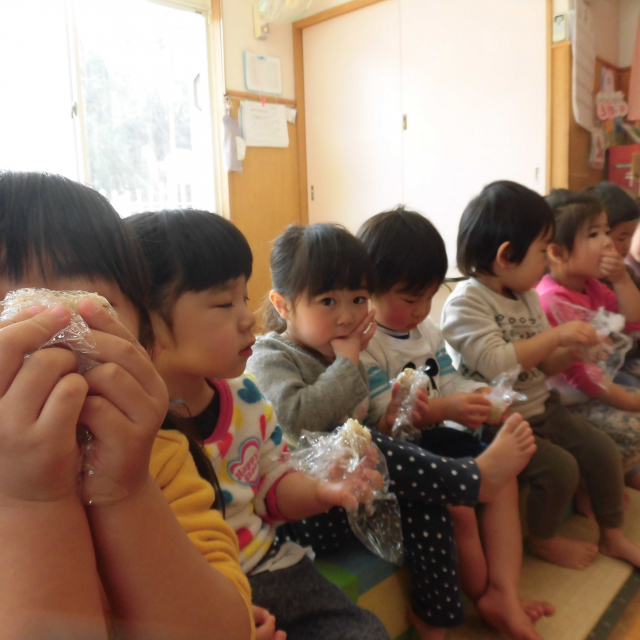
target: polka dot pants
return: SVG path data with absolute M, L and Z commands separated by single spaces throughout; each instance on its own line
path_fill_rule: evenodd
M 405 552 L 405 564 L 411 575 L 411 602 L 415 614 L 432 626 L 443 628 L 458 626 L 462 623 L 464 611 L 461 597 L 455 540 L 450 516 L 446 506 L 474 506 L 477 502 L 480 480 L 479 470 L 473 458 L 453 459 L 436 455 L 411 442 L 396 440 L 373 430 L 374 441 L 386 457 L 391 483 L 390 490 L 395 492 L 400 502 Z M 347 540 L 353 538 L 344 510 L 335 508 L 326 513 L 281 527 L 278 531 L 280 542 L 291 538 L 303 545 L 310 545 L 318 555 L 338 548 Z

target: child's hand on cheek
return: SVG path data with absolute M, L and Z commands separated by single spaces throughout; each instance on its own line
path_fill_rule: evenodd
M 600 269 L 603 275 L 603 277 L 608 279 L 613 283 L 624 281 L 630 277 L 627 271 L 623 257 L 613 248 L 604 251 L 600 261 Z
M 347 337 L 334 339 L 330 343 L 336 356 L 343 356 L 349 358 L 358 367 L 360 352 L 366 349 L 378 326 L 374 323 L 375 311 L 371 310 L 363 320 Z
M 147 353 L 118 320 L 92 302 L 82 302 L 80 313 L 91 328 L 97 346 L 92 358 L 101 363 L 85 373 L 84 377 L 90 388 L 80 416 L 80 423 L 87 426 L 94 436 L 94 442 L 86 457 L 87 466 L 94 473 L 85 473 L 83 488 L 85 501 L 93 500 L 97 504 L 117 501 L 135 493 L 150 477 L 148 472 L 150 456 L 154 440 L 168 410 L 168 394 L 166 386 L 156 371 Z
M 0 506 L 58 501 L 75 495 L 80 462 L 79 449 L 76 442 L 76 426 L 87 391 L 87 384 L 77 373 L 76 356 L 64 348 L 37 349 L 69 324 L 71 314 L 66 308 L 58 306 L 50 309 L 34 308 L 23 311 L 11 320 L 0 323 Z M 33 353 L 26 361 L 25 354 Z

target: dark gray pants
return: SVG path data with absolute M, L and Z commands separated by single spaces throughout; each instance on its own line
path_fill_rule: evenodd
M 253 603 L 269 610 L 276 618 L 277 628 L 286 631 L 288 640 L 391 640 L 381 621 L 372 613 L 357 606 L 341 589 L 325 579 L 311 561 L 306 556 L 297 565 L 272 572 L 268 571 L 249 577 Z

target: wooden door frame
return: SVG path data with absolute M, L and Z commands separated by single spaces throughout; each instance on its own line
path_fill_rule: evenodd
M 387 0 L 353 0 L 344 4 L 297 21 L 292 24 L 293 32 L 293 48 L 295 95 L 297 106 L 298 170 L 300 219 L 302 224 L 308 224 L 309 219 L 308 202 L 307 160 L 306 139 L 306 124 L 304 78 L 303 30 L 336 17 L 382 2 Z
M 386 0 L 352 0 L 352 1 L 297 21 L 292 24 L 295 92 L 296 104 L 298 112 L 297 117 L 299 189 L 299 203 L 301 224 L 309 224 L 308 200 L 305 94 L 304 87 L 304 67 L 303 30 L 331 19 L 376 4 Z M 548 193 L 551 180 L 551 64 L 552 16 L 552 0 L 546 0 L 546 85 L 547 89 L 546 124 L 546 147 L 545 188 Z

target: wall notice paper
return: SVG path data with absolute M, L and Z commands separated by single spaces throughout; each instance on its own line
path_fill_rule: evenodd
M 247 147 L 272 147 L 285 148 L 289 146 L 289 141 L 285 105 L 263 104 L 259 102 L 246 100 L 241 102 L 240 115 L 240 122 L 243 136 Z
M 586 0 L 576 0 L 575 9 L 572 13 L 572 33 L 573 73 L 572 99 L 574 116 L 577 123 L 590 131 L 594 129 L 594 98 L 595 66 L 596 57 L 595 52 L 595 43 L 593 23 L 593 16 Z
M 266 94 L 278 95 L 282 94 L 281 63 L 279 58 L 275 57 L 260 56 L 247 51 L 245 51 L 243 56 L 244 62 L 244 69 L 245 85 L 248 91 Z

